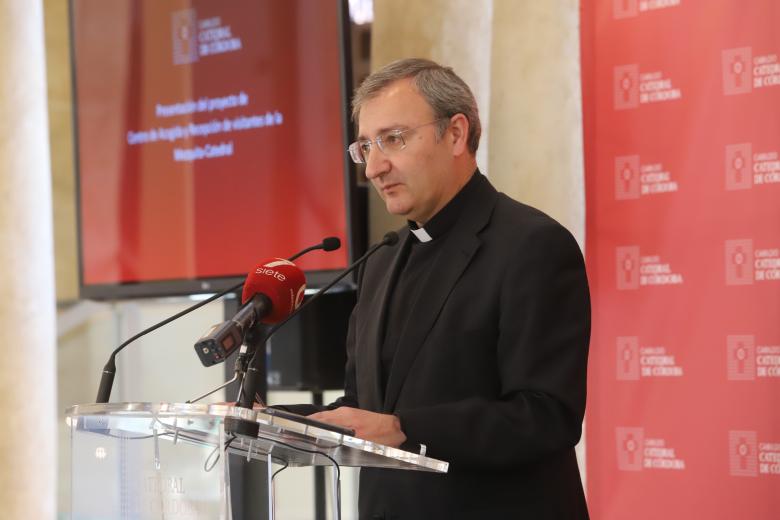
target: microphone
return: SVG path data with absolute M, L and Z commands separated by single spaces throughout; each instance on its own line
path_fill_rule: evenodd
M 242 293 L 242 306 L 231 319 L 208 330 L 195 344 L 194 348 L 204 366 L 208 367 L 223 361 L 241 346 L 248 331 L 258 322 L 270 324 L 276 323 L 286 318 L 298 308 L 303 300 L 305 288 L 305 278 L 303 272 L 293 263 L 285 259 L 274 258 L 261 263 L 247 276 Z
M 245 282 L 241 282 L 216 294 L 140 332 L 123 343 L 112 352 L 103 370 L 95 403 L 106 403 L 109 401 L 116 370 L 115 356 L 128 345 L 147 334 L 215 300 L 223 296 L 240 288 Z M 341 242 L 337 237 L 326 237 L 320 244 L 305 248 L 288 259 L 291 261 L 311 251 L 321 249 L 329 252 L 340 248 Z
M 288 260 L 293 261 L 299 257 L 311 251 L 321 249 L 327 252 L 333 251 L 339 249 L 341 245 L 341 240 L 337 237 L 328 237 L 323 239 L 322 243 L 314 246 L 309 247 L 299 252 L 288 259 Z
M 280 328 L 304 309 L 315 301 L 334 286 L 342 279 L 362 264 L 379 249 L 385 246 L 394 246 L 399 242 L 399 235 L 394 231 L 390 231 L 384 235 L 382 240 L 370 248 L 367 252 L 354 262 L 308 300 L 270 329 L 265 336 L 265 341 Z M 236 406 L 252 409 L 258 385 L 262 378 L 258 370 L 260 362 L 259 355 L 265 355 L 264 349 L 257 349 L 249 363 L 244 380 L 241 393 Z

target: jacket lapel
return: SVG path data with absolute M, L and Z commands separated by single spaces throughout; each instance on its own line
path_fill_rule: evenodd
M 360 315 L 366 317 L 364 332 L 358 335 L 356 348 L 357 376 L 358 394 L 361 408 L 374 411 L 380 411 L 384 396 L 384 391 L 381 387 L 381 360 L 380 355 L 389 299 L 391 293 L 390 288 L 394 287 L 400 272 L 401 261 L 411 244 L 410 240 L 414 240 L 407 228 L 399 232 L 401 244 L 398 248 L 382 252 L 389 255 L 393 255 L 389 264 L 378 259 L 378 265 L 389 265 L 388 271 L 378 273 L 382 278 L 374 294 L 366 308 Z
M 401 390 L 414 361 L 436 321 L 451 291 L 481 245 L 477 233 L 488 223 L 498 195 L 494 188 L 485 180 L 478 195 L 464 210 L 453 229 L 443 238 L 445 242 L 416 301 L 413 305 L 411 317 L 402 332 L 392 366 L 384 399 L 383 411 L 389 413 L 393 411 Z M 378 342 L 373 355 L 378 356 L 380 342 Z M 394 271 L 393 279 L 394 284 L 398 273 Z

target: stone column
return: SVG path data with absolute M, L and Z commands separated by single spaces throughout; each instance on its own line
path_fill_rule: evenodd
M 0 502 L 4 518 L 55 518 L 56 469 L 55 312 L 51 193 L 42 5 L 40 1 L 20 0 L 0 0 L 0 343 L 4 353 L 0 369 L 0 415 L 3 419 L 0 437 Z
M 569 229 L 583 248 L 585 218 L 579 38 L 579 13 L 577 0 L 536 1 L 495 0 L 493 8 L 490 127 L 491 138 L 488 144 L 488 176 L 497 188 L 514 198 L 545 211 Z

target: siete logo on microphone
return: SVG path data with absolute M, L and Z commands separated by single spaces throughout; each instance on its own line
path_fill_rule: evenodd
M 294 265 L 293 263 L 286 260 L 279 259 L 275 261 L 269 262 L 257 267 L 255 271 L 256 274 L 268 276 L 283 282 L 287 279 L 285 275 L 278 271 L 272 268 L 277 267 L 284 265 Z

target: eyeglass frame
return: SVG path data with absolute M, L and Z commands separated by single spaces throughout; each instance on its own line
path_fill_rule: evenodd
M 403 150 L 406 146 L 406 141 L 403 137 L 403 133 L 411 132 L 420 128 L 449 119 L 451 117 L 442 117 L 433 121 L 419 125 L 415 127 L 401 130 L 397 129 L 388 130 L 374 139 L 368 139 L 358 140 L 350 144 L 347 149 L 352 160 L 356 164 L 367 164 L 367 154 L 360 151 L 360 144 L 369 144 L 369 154 L 373 146 L 370 146 L 375 143 L 380 150 L 385 154 L 389 153 L 385 150 L 384 137 L 391 136 L 401 138 L 401 146 L 397 149 L 389 151 L 392 152 Z M 363 160 L 358 161 L 356 155 L 359 151 Z

